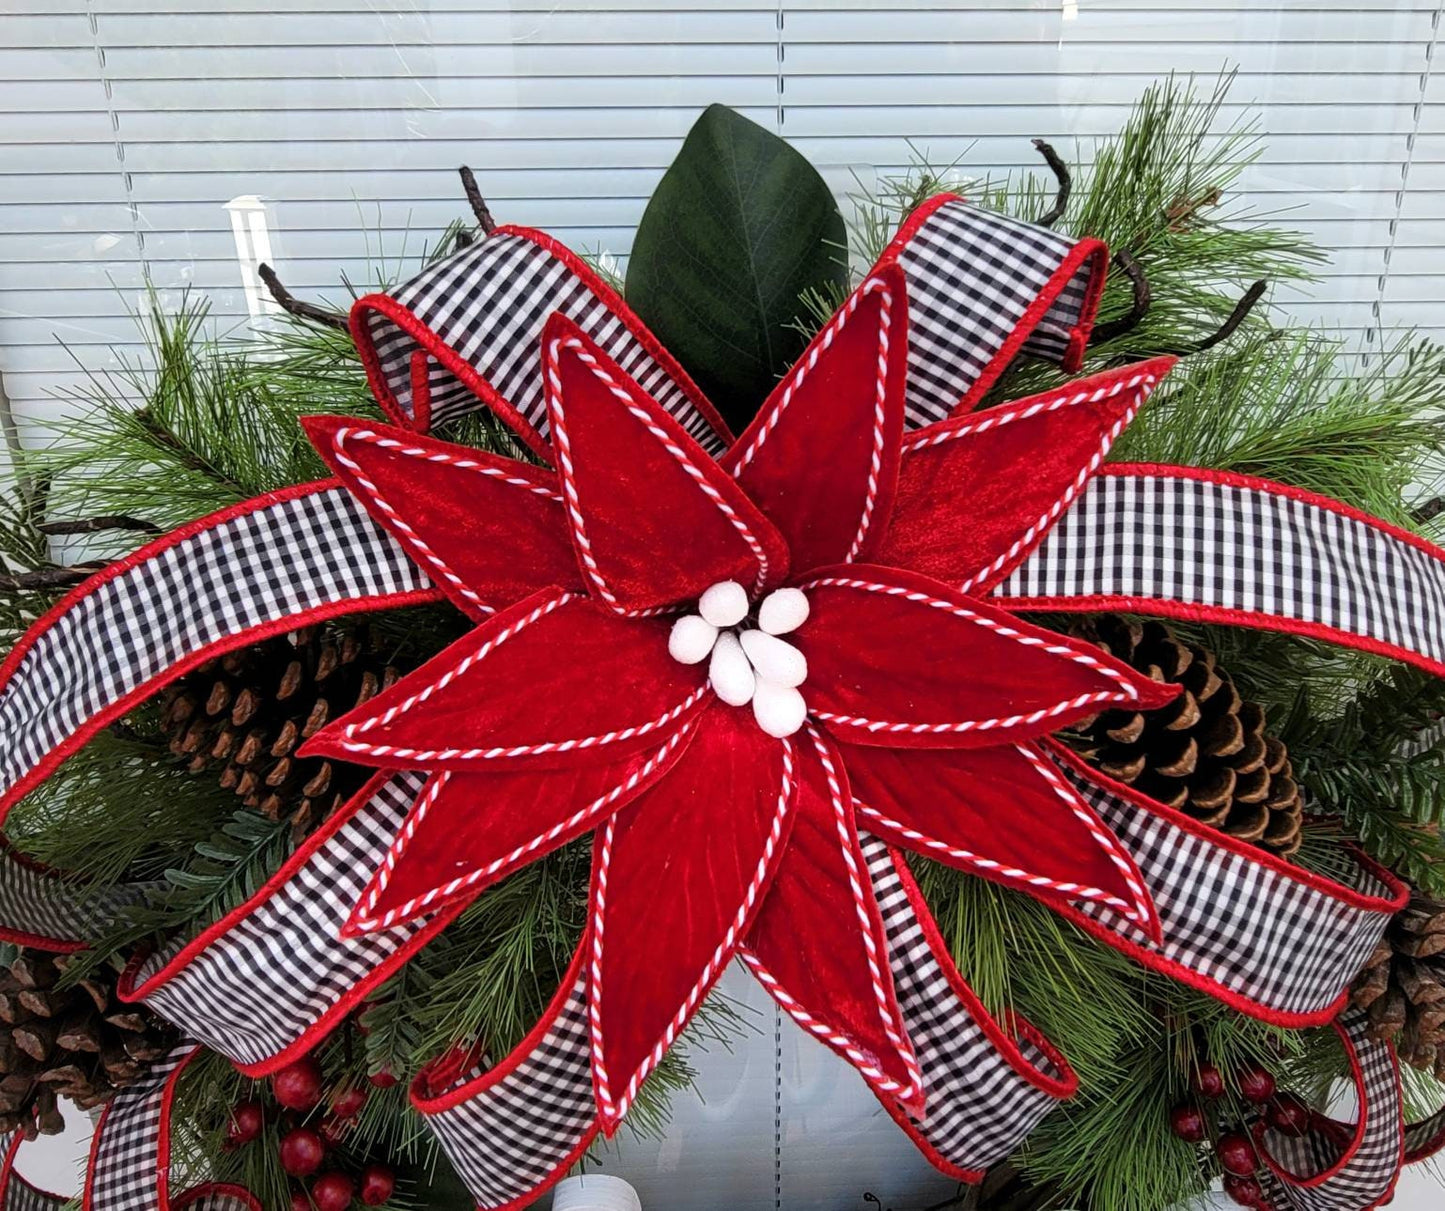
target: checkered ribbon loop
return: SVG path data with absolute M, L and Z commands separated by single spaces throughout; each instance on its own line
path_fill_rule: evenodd
M 0 837 L 0 940 L 62 954 L 80 949 L 111 926 L 120 907 L 144 893 L 141 887 L 92 893 L 84 885 L 34 863 L 5 844 Z
M 504 226 L 487 238 L 435 264 L 388 295 L 365 296 L 354 307 L 353 328 L 377 397 L 395 421 L 422 429 L 479 407 L 489 406 L 542 453 L 548 426 L 539 356 L 542 327 L 554 311 L 571 318 L 710 452 L 719 454 L 728 437 L 722 423 L 684 372 L 619 298 L 575 255 L 540 231 Z M 1019 350 L 1077 369 L 1102 284 L 1106 250 L 1097 240 L 1076 241 L 1039 227 L 979 209 L 948 195 L 933 200 L 917 211 L 879 263 L 898 262 L 906 272 L 911 330 L 906 411 L 910 428 L 930 423 L 976 401 Z M 418 382 L 415 358 L 422 354 L 426 377 Z
M 3 1156 L 3 1163 L 0 1167 L 0 1211 L 59 1211 L 71 1201 L 68 1197 L 49 1193 L 34 1186 L 15 1171 L 15 1162 L 18 1151 L 26 1142 L 19 1130 L 0 1137 L 0 1152 Z
M 1445 551 L 1331 500 L 1261 480 L 1187 468 L 1119 465 L 1097 476 L 1036 550 L 994 593 L 1006 609 L 1087 610 L 1109 609 L 1259 627 L 1319 638 L 1404 660 L 1445 676 Z
M 1362 859 L 1350 873 L 1351 886 L 1329 880 L 1267 856 L 1098 775 L 1057 745 L 1052 749 L 1067 778 L 1133 856 L 1159 914 L 1163 941 L 1156 942 L 1107 905 L 1083 902 L 1058 910 L 1106 943 L 1257 1018 L 1288 1027 L 1324 1024 L 1342 1007 L 1348 985 L 1378 943 L 1391 916 L 1406 902 L 1406 889 L 1388 873 Z
M 1368 1037 L 1366 1014 L 1352 1009 L 1342 1014 L 1335 1025 L 1353 1070 L 1358 1108 L 1355 1124 L 1344 1124 L 1314 1114 L 1309 1133 L 1294 1139 L 1257 1122 L 1253 1131 L 1262 1161 L 1261 1177 L 1269 1205 L 1277 1211 L 1362 1211 L 1379 1205 L 1391 1196 L 1407 1146 L 1402 1117 L 1402 1093 L 1396 1056 L 1391 1046 Z
M 171 1196 L 171 1109 L 177 1081 L 202 1048 L 194 1041 L 184 1041 L 150 1067 L 140 1081 L 120 1091 L 103 1111 L 92 1144 L 82 1211 L 262 1211 L 259 1201 L 245 1189 L 233 1185 L 205 1184 Z
M 119 990 L 122 1000 L 142 1000 L 251 1075 L 275 1071 L 312 1048 L 352 1007 L 460 912 L 460 905 L 386 930 L 343 936 L 342 930 L 374 870 L 380 866 L 426 778 L 419 773 L 376 776 L 293 856 L 256 896 L 192 942 L 153 955 L 123 977 Z

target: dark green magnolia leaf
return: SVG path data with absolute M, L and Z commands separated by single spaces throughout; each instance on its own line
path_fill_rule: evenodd
M 700 116 L 650 200 L 637 232 L 626 276 L 626 300 L 692 376 L 736 431 L 743 428 L 807 340 L 790 325 L 803 314 L 801 295 L 813 288 L 833 297 L 847 288 L 844 223 L 828 187 L 809 162 L 780 138 L 724 106 L 713 104 Z

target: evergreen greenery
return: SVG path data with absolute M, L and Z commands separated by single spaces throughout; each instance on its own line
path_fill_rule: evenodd
M 1247 1063 L 1268 1063 L 1288 1086 L 1320 1096 L 1345 1067 L 1331 1031 L 1285 1032 L 1261 1025 L 1126 960 L 1029 898 L 918 858 L 914 869 L 961 971 L 994 1013 L 1020 1012 L 1054 1041 L 1080 1074 L 1080 1095 L 1048 1117 L 1014 1162 L 1031 1183 L 1031 1204 L 1105 1211 L 1159 1211 L 1201 1193 L 1215 1173 L 1168 1130 L 1166 1116 L 1204 1056 L 1228 1073 Z M 60 551 L 40 528 L 50 520 L 121 515 L 167 528 L 248 496 L 324 474 L 294 421 L 308 411 L 377 416 L 350 339 L 335 329 L 288 319 L 246 340 L 215 335 L 204 303 L 192 295 L 167 312 L 153 296 L 140 318 L 152 362 L 90 379 L 52 445 L 17 464 L 0 507 L 0 547 L 12 576 L 120 554 L 146 539 L 139 528 L 104 529 Z M 1228 341 L 1185 358 L 1114 451 L 1114 457 L 1231 469 L 1308 487 L 1427 534 L 1439 526 L 1445 350 L 1407 341 L 1365 365 L 1320 333 L 1275 327 L 1262 307 Z M 1173 79 L 1148 90 L 1124 130 L 1079 166 L 1058 229 L 1103 238 L 1145 270 L 1153 301 L 1138 323 L 1091 348 L 1086 369 L 1197 345 L 1225 321 L 1250 281 L 1305 281 L 1321 255 L 1296 234 L 1232 209 L 1228 194 L 1259 145 L 1253 125 L 1218 129 L 1224 87 L 1202 96 Z M 1211 627 L 1180 628 L 1216 652 L 1247 695 L 1264 703 L 1324 824 L 1312 825 L 1302 861 L 1336 870 L 1350 840 L 1434 894 L 1445 895 L 1445 768 L 1428 732 L 1445 713 L 1445 682 L 1376 659 L 1278 635 Z M 139 880 L 156 886 L 86 961 L 116 964 L 138 945 L 195 933 L 251 895 L 293 851 L 288 829 L 249 811 L 170 757 L 145 709 L 98 738 L 10 816 L 6 831 L 25 852 L 105 886 Z M 524 869 L 481 897 L 332 1036 L 319 1057 L 335 1088 L 383 1071 L 405 1076 L 455 1042 L 477 1042 L 495 1058 L 519 1041 L 554 993 L 583 928 L 589 848 L 582 840 Z M 247 1183 L 273 1208 L 287 1205 L 274 1147 L 221 1151 L 226 1112 L 251 1086 L 216 1055 L 204 1055 L 181 1082 L 180 1167 Z M 347 1147 L 397 1158 L 418 1176 L 391 1207 L 452 1206 L 425 1186 L 437 1160 L 404 1096 L 404 1083 L 372 1097 Z M 953 172 L 920 167 L 857 198 L 849 242 L 855 266 L 869 264 L 917 203 L 948 186 Z M 398 652 L 424 659 L 465 626 L 448 607 L 424 606 L 368 619 Z M 1040 173 L 964 191 L 1021 217 L 1038 218 L 1055 204 L 1055 179 Z M 655 1131 L 689 1076 L 685 1050 L 676 1049 L 648 1084 L 630 1123 Z M 0 597 L 0 631 L 17 635 L 61 590 L 6 582 Z M 520 457 L 525 452 L 496 422 L 475 416 L 452 424 L 446 437 Z M 743 1025 L 715 998 L 688 1036 L 691 1044 L 726 1043 Z M 1057 368 L 1027 362 L 1009 372 L 997 393 L 1016 397 L 1059 381 Z M 1130 279 L 1116 270 L 1104 298 L 1105 324 L 1130 312 Z M 810 293 L 805 329 L 832 312 L 838 291 Z M 1411 1088 L 1421 1106 L 1439 1098 L 1434 1085 Z M 455 246 L 456 227 L 436 247 Z

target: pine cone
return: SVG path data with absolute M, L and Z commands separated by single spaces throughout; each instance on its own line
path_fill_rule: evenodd
M 1243 700 L 1230 677 L 1204 648 L 1182 642 L 1168 627 L 1156 621 L 1140 622 L 1114 614 L 1077 623 L 1073 631 L 1156 681 L 1183 684 L 1184 692 L 1169 706 L 1151 712 L 1109 711 L 1076 723 L 1060 736 L 1101 772 L 1234 837 L 1286 858 L 1301 846 L 1302 802 L 1285 746 L 1266 732 L 1264 712 L 1260 704 Z
M 346 763 L 295 757 L 295 749 L 324 725 L 394 683 L 398 671 L 368 651 L 365 638 L 351 634 L 339 635 L 312 628 L 289 636 L 273 638 L 213 660 L 175 682 L 162 698 L 162 722 L 172 753 L 188 759 L 193 772 L 217 769 L 221 786 L 234 792 L 244 804 L 278 820 L 286 814 L 298 836 L 327 816 L 362 785 L 372 771 Z
M 1370 1033 L 1379 1039 L 1395 1041 L 1400 1058 L 1415 1067 L 1433 1072 L 1445 1082 L 1445 904 L 1431 899 L 1416 891 L 1407 907 L 1393 918 L 1385 935 L 1352 987 L 1351 1002 L 1368 1013 Z
M 166 1055 L 175 1040 L 175 1031 L 143 1005 L 119 1003 L 115 995 L 115 975 L 99 970 L 62 991 L 57 985 L 69 959 L 25 948 L 6 970 L 0 971 L 0 1133 L 20 1129 L 28 1136 L 60 1133 L 64 1125 L 57 1106 L 57 1096 L 69 1097 L 82 1110 L 108 1102 L 116 1090 L 137 1081 L 149 1062 Z

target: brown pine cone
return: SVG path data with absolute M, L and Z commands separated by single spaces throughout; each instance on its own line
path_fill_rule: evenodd
M 1384 936 L 1352 987 L 1351 1002 L 1368 1013 L 1370 1033 L 1379 1039 L 1395 1041 L 1400 1058 L 1415 1067 L 1433 1072 L 1445 1082 L 1445 904 L 1415 892 L 1408 906 L 1393 918 Z
M 1295 854 L 1302 841 L 1302 802 L 1285 746 L 1266 732 L 1264 710 L 1256 703 L 1243 700 L 1230 677 L 1204 648 L 1183 642 L 1163 623 L 1106 615 L 1078 622 L 1072 631 L 1157 681 L 1183 684 L 1184 690 L 1174 702 L 1156 711 L 1111 710 L 1074 724 L 1060 736 L 1103 773 L 1232 836 L 1285 858 Z
M 213 660 L 171 684 L 161 702 L 161 719 L 172 753 L 188 759 L 192 771 L 218 770 L 221 787 L 232 790 L 244 804 L 274 818 L 289 817 L 298 836 L 306 832 L 360 788 L 371 772 L 361 767 L 319 758 L 299 759 L 294 750 L 325 725 L 392 684 L 399 677 L 396 670 L 369 650 L 365 636 L 312 628 L 288 636 L 272 638 Z
M 28 1136 L 59 1133 L 64 1127 L 56 1097 L 66 1097 L 83 1110 L 108 1102 L 116 1090 L 137 1081 L 148 1063 L 167 1054 L 176 1039 L 175 1031 L 143 1005 L 119 1002 L 115 995 L 116 975 L 101 969 L 63 990 L 58 985 L 69 958 L 25 948 L 7 969 L 0 970 L 0 1133 L 18 1129 Z

